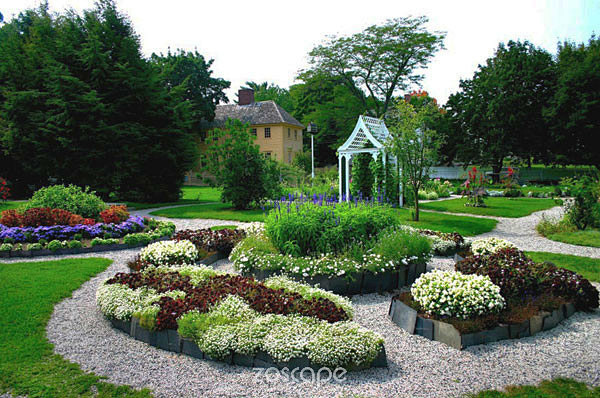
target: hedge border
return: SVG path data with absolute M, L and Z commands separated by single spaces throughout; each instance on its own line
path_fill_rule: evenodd
M 393 271 L 388 271 L 376 274 L 369 271 L 362 271 L 358 275 L 354 274 L 352 280 L 346 277 L 322 275 L 318 275 L 313 277 L 305 277 L 296 274 L 285 274 L 288 276 L 297 281 L 309 284 L 314 286 L 318 284 L 321 289 L 327 290 L 336 294 L 346 296 L 388 292 L 410 285 L 422 274 L 426 272 L 426 263 L 421 264 L 412 264 Z M 280 275 L 285 273 L 280 270 L 254 270 L 244 275 L 252 276 L 257 280 L 263 280 L 275 275 Z
M 167 236 L 150 241 L 148 244 L 143 244 L 129 245 L 124 243 L 120 244 L 100 245 L 72 249 L 70 248 L 62 248 L 54 251 L 47 249 L 35 250 L 3 251 L 5 252 L 0 251 L 0 258 L 22 258 L 39 257 L 55 255 L 61 255 L 78 254 L 99 252 L 125 250 L 142 247 L 161 241 L 169 240 L 173 237 Z
M 500 324 L 492 329 L 471 333 L 460 333 L 452 324 L 419 316 L 417 311 L 405 304 L 397 297 L 393 296 L 388 313 L 389 319 L 408 333 L 418 335 L 434 341 L 439 341 L 451 347 L 461 350 L 469 346 L 478 345 L 508 339 L 517 339 L 532 336 L 542 331 L 552 329 L 565 319 L 573 315 L 576 311 L 574 304 L 570 303 L 562 304 L 561 307 L 551 312 L 542 311 L 523 322 L 519 324 Z
M 275 367 L 279 369 L 286 367 L 290 370 L 296 368 L 302 369 L 308 367 L 316 371 L 323 367 L 313 363 L 306 357 L 293 358 L 289 361 L 283 362 L 279 362 L 275 360 L 267 353 L 263 351 L 259 351 L 254 355 L 244 355 L 231 352 L 224 360 L 215 359 L 201 351 L 197 344 L 192 340 L 181 337 L 176 330 L 171 329 L 159 331 L 154 331 L 143 328 L 139 323 L 139 319 L 132 316 L 133 319 L 126 321 L 114 319 L 110 319 L 112 326 L 135 339 L 146 343 L 160 349 L 172 352 L 185 354 L 194 358 L 202 359 L 234 365 L 255 368 L 266 368 Z M 382 348 L 375 360 L 367 365 L 346 370 L 362 370 L 370 368 L 382 368 L 387 367 L 387 358 L 384 344 Z

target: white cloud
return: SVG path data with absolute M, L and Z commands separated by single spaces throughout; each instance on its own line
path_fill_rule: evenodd
M 427 71 L 423 87 L 443 103 L 450 94 L 458 89 L 459 79 L 471 77 L 477 66 L 492 55 L 499 42 L 514 39 L 528 40 L 553 52 L 557 41 L 569 38 L 578 41 L 588 40 L 594 26 L 600 26 L 600 2 L 592 0 L 572 1 L 549 0 L 545 1 L 404 1 L 362 0 L 328 1 L 306 0 L 302 2 L 266 1 L 173 1 L 117 0 L 118 8 L 129 15 L 141 39 L 144 53 L 164 52 L 169 48 L 196 49 L 207 57 L 216 59 L 213 67 L 215 75 L 231 81 L 230 99 L 235 99 L 234 93 L 246 80 L 269 81 L 286 87 L 293 83 L 298 70 L 306 66 L 307 53 L 328 34 L 350 34 L 393 17 L 425 15 L 429 17 L 431 29 L 447 31 L 446 49 L 436 55 Z M 4 0 L 0 8 L 6 19 L 26 8 L 36 6 L 40 2 L 33 0 Z M 72 7 L 80 11 L 93 5 L 93 0 L 54 0 L 49 3 L 53 12 Z

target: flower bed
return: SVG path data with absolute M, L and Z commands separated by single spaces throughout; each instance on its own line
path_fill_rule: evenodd
M 273 243 L 268 232 L 257 229 L 248 232 L 248 236 L 233 249 L 230 258 L 237 270 L 246 275 L 252 275 L 258 279 L 263 279 L 273 275 L 285 274 L 294 279 L 313 284 L 318 284 L 323 288 L 342 295 L 363 294 L 377 292 L 390 291 L 411 283 L 421 274 L 425 272 L 426 263 L 430 256 L 431 244 L 429 239 L 413 231 L 394 226 L 384 229 L 373 236 L 366 237 L 364 241 L 351 240 L 344 249 L 338 246 L 338 252 L 322 253 L 314 253 L 310 255 L 298 255 L 292 244 L 282 244 L 284 248 L 290 248 L 295 254 L 281 252 Z M 359 228 L 360 224 L 356 224 L 354 228 Z
M 398 227 L 408 231 L 413 231 L 427 237 L 431 240 L 433 254 L 439 256 L 450 256 L 460 252 L 469 250 L 471 245 L 471 241 L 466 239 L 460 234 L 456 232 L 452 233 L 447 233 L 425 229 L 420 229 L 404 225 Z
M 352 322 L 353 312 L 350 301 L 334 294 L 280 277 L 271 278 L 261 282 L 241 276 L 219 272 L 204 266 L 152 266 L 140 272 L 120 273 L 105 281 L 97 291 L 97 302 L 101 311 L 118 327 L 136 338 L 161 348 L 202 358 L 249 366 L 284 366 L 343 367 L 350 370 L 374 366 L 386 366 L 382 337 Z
M 186 230 L 178 231 L 173 237 L 174 240 L 186 240 L 191 242 L 199 249 L 204 250 L 209 253 L 216 252 L 222 253 L 228 256 L 236 244 L 240 242 L 246 235 L 245 231 L 242 229 L 223 229 L 219 230 L 205 229 L 191 230 Z
M 528 336 L 552 327 L 578 310 L 588 311 L 599 307 L 598 290 L 587 280 L 573 272 L 548 263 L 535 263 L 519 250 L 503 243 L 488 254 L 471 256 L 456 263 L 456 272 L 434 272 L 423 276 L 416 281 L 411 290 L 393 298 L 389 313 L 393 321 L 407 331 L 435 340 L 441 341 L 459 349 L 472 345 L 504 339 Z
M 62 225 L 31 227 L 6 227 L 0 223 L 0 257 L 25 257 L 64 254 L 74 254 L 101 251 L 126 249 L 143 246 L 153 242 L 167 239 L 175 232 L 175 225 L 170 222 L 157 221 L 152 219 L 134 216 L 118 224 L 110 224 L 98 223 L 91 225 L 80 224 L 72 226 Z

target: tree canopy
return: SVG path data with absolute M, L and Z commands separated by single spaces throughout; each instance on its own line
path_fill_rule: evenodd
M 428 64 L 435 53 L 443 48 L 444 32 L 429 32 L 425 27 L 428 19 L 422 16 L 415 18 L 406 17 L 388 20 L 384 25 L 372 25 L 359 33 L 342 37 L 333 37 L 325 43 L 314 48 L 309 54 L 312 71 L 324 73 L 338 78 L 362 104 L 369 113 L 377 117 L 383 116 L 392 102 L 393 98 L 399 91 L 408 89 L 411 85 L 419 83 L 423 78 L 421 72 Z

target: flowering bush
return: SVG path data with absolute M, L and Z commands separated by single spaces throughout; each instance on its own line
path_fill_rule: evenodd
M 467 202 L 466 200 L 465 206 L 479 207 L 485 207 L 484 199 L 483 198 L 485 194 L 485 184 L 486 180 L 483 173 L 476 168 L 478 167 L 474 167 L 468 171 L 468 175 L 467 180 L 463 184 L 464 189 L 462 195 L 467 197 Z
M 10 189 L 7 182 L 4 178 L 0 177 L 0 200 L 5 201 L 10 197 Z
M 140 260 L 156 265 L 182 265 L 195 263 L 198 257 L 198 251 L 192 242 L 183 240 L 185 241 L 165 241 L 157 242 L 146 247 L 140 252 Z
M 57 208 L 69 211 L 74 214 L 78 214 L 83 217 L 96 219 L 101 211 L 108 207 L 95 193 L 87 188 L 83 189 L 77 186 L 73 185 L 66 186 L 62 185 L 55 185 L 42 188 L 35 192 L 30 200 L 25 204 L 25 208 L 46 207 L 53 208 Z
M 210 252 L 214 252 L 216 251 L 228 254 L 232 251 L 233 247 L 243 239 L 246 234 L 244 230 L 232 229 L 213 230 L 209 229 L 189 230 L 178 231 L 172 238 L 177 241 L 184 240 L 191 241 L 198 248 Z
M 185 266 L 180 268 L 166 267 L 148 268 L 141 273 L 118 274 L 101 285 L 96 294 L 96 300 L 101 311 L 109 318 L 126 320 L 134 316 L 139 317 L 142 327 L 160 330 L 167 328 L 176 329 L 181 336 L 195 340 L 201 350 L 213 358 L 223 359 L 233 352 L 250 356 L 262 350 L 278 361 L 284 361 L 303 356 L 322 366 L 358 366 L 371 363 L 377 356 L 383 345 L 383 337 L 350 321 L 351 315 L 343 307 L 351 307 L 350 302 L 342 297 L 279 277 L 262 283 L 236 275 L 220 273 L 208 267 Z
M 2 212 L 0 219 L 0 225 L 7 227 L 18 227 L 22 225 L 22 214 L 18 210 L 14 209 L 10 209 Z
M 500 287 L 493 284 L 489 277 L 478 275 L 466 275 L 459 272 L 438 270 L 421 275 L 411 287 L 411 293 L 414 299 L 422 307 L 424 311 L 432 315 L 454 317 L 463 319 L 498 312 L 504 308 L 505 302 L 500 293 Z
M 476 255 L 480 255 L 491 254 L 505 248 L 515 248 L 515 246 L 510 242 L 506 240 L 492 237 L 491 238 L 479 239 L 472 241 L 471 245 L 471 249 L 472 253 Z
M 129 218 L 129 213 L 125 205 L 112 205 L 108 209 L 101 211 L 99 215 L 103 222 L 107 224 L 112 223 L 119 223 L 124 221 Z

